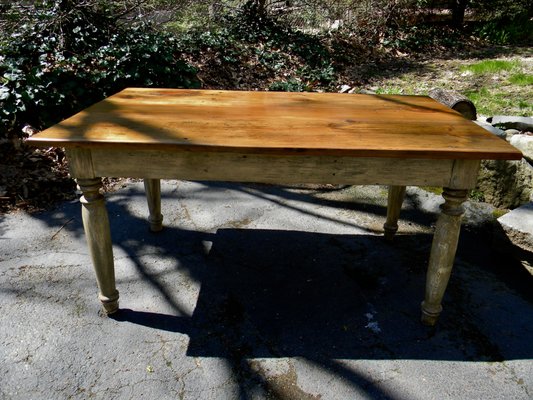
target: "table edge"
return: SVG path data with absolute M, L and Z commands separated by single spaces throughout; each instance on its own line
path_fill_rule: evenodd
M 119 151 L 152 150 L 164 150 L 173 151 L 177 153 L 182 152 L 240 153 L 255 154 L 266 154 L 284 156 L 296 156 L 301 155 L 351 157 L 405 158 L 434 159 L 458 159 L 481 160 L 518 160 L 522 158 L 522 154 L 520 150 L 512 148 L 507 151 L 487 151 L 482 149 L 478 152 L 464 152 L 451 149 L 445 149 L 426 151 L 427 150 L 365 149 L 293 148 L 277 147 L 279 148 L 217 146 L 213 145 L 182 144 L 178 145 L 162 142 L 155 144 L 112 142 L 108 141 L 104 142 L 93 141 L 89 142 L 78 142 L 49 139 L 29 138 L 25 142 L 36 147 L 56 147 L 90 149 L 103 149 Z

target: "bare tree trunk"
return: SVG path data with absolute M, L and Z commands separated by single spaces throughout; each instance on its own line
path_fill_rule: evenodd
M 256 0 L 258 14 L 261 15 L 265 15 L 266 13 L 266 1 L 268 0 Z
M 59 4 L 59 9 L 63 12 L 68 12 L 75 6 L 75 2 L 72 0 L 61 0 Z
M 468 6 L 469 0 L 453 0 L 452 3 L 452 26 L 456 28 L 460 28 L 463 26 L 466 7 Z
M 247 7 L 250 7 L 250 9 L 254 14 L 257 17 L 261 17 L 266 15 L 267 11 L 267 0 L 249 0 L 245 3 Z

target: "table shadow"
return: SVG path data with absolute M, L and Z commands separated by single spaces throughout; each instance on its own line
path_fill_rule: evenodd
M 487 300 L 486 294 L 502 288 L 492 275 L 479 279 L 487 271 L 459 256 L 444 302 L 444 312 L 436 328 L 427 328 L 420 323 L 420 302 L 423 298 L 427 260 L 431 243 L 431 235 L 397 236 L 392 244 L 375 235 L 342 235 L 293 231 L 254 229 L 220 229 L 206 237 L 197 233 L 183 243 L 197 251 L 201 240 L 213 241 L 210 251 L 190 264 L 182 257 L 182 266 L 202 284 L 192 317 L 185 317 L 123 309 L 113 318 L 166 331 L 188 334 L 190 340 L 186 355 L 200 357 L 220 357 L 238 361 L 253 358 L 300 357 L 322 363 L 335 359 L 407 359 L 481 361 L 533 358 L 533 346 L 529 340 L 533 325 L 533 304 L 510 292 Z M 166 253 L 176 252 L 176 248 L 167 248 Z M 164 291 L 178 290 L 167 286 Z M 180 253 L 191 253 L 181 248 Z

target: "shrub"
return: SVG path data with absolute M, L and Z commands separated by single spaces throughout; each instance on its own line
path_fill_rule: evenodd
M 129 28 L 119 23 L 111 8 L 104 5 L 96 6 L 70 4 L 70 9 L 60 8 L 60 2 L 43 2 L 21 10 L 12 6 L 7 12 L 25 22 L 10 33 L 10 40 L 0 38 L 0 139 L 12 134 L 20 136 L 22 126 L 27 123 L 39 129 L 44 128 L 127 86 L 195 87 L 199 85 L 195 70 L 182 59 L 178 42 L 174 37 L 154 30 L 147 24 L 136 24 Z
M 473 29 L 475 35 L 490 42 L 501 45 L 512 44 L 530 44 L 533 40 L 533 20 L 520 16 L 513 18 L 507 17 L 503 17 L 499 19 L 482 22 L 476 24 Z
M 269 87 L 270 91 L 293 92 L 300 92 L 309 91 L 312 89 L 306 85 L 298 79 L 292 79 L 273 82 Z
M 453 28 L 441 26 L 434 26 L 430 24 L 421 24 L 411 26 L 390 28 L 386 30 L 381 44 L 387 49 L 397 50 L 405 52 L 430 52 L 440 48 L 452 48 L 456 49 L 462 47 L 464 40 L 461 32 Z
M 329 46 L 327 35 L 305 33 L 294 29 L 276 16 L 262 13 L 254 2 L 247 2 L 244 6 L 227 13 L 217 26 L 208 30 L 204 27 L 190 30 L 180 34 L 180 41 L 184 52 L 201 65 L 202 78 L 207 85 L 216 87 L 236 89 L 266 87 L 275 80 L 279 81 L 272 87 L 282 87 L 287 80 L 287 90 L 293 90 L 300 85 L 293 82 L 301 82 L 302 87 L 326 87 L 332 84 L 337 74 L 334 50 Z

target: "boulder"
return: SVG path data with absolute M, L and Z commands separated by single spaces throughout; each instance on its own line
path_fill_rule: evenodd
M 511 116 L 494 116 L 487 119 L 487 122 L 491 123 L 494 126 L 499 127 L 505 129 L 515 129 L 523 131 L 533 130 L 533 118 L 529 117 Z
M 476 188 L 478 192 L 482 193 L 485 201 L 497 207 L 511 209 L 518 207 L 523 204 L 533 201 L 533 167 L 524 159 L 519 160 L 496 160 L 482 161 Z
M 497 219 L 505 235 L 512 245 L 511 252 L 533 276 L 533 203 L 529 203 L 517 208 Z
M 510 139 L 515 135 L 520 134 L 520 131 L 519 131 L 515 129 L 507 129 L 506 131 L 505 129 L 506 139 L 509 143 L 510 141 Z
M 533 164 L 533 136 L 527 135 L 513 135 L 510 140 L 510 144 L 517 148 L 523 153 L 523 157 L 531 163 Z
M 339 93 L 347 93 L 351 88 L 351 86 L 347 85 L 342 85 L 339 91 Z

